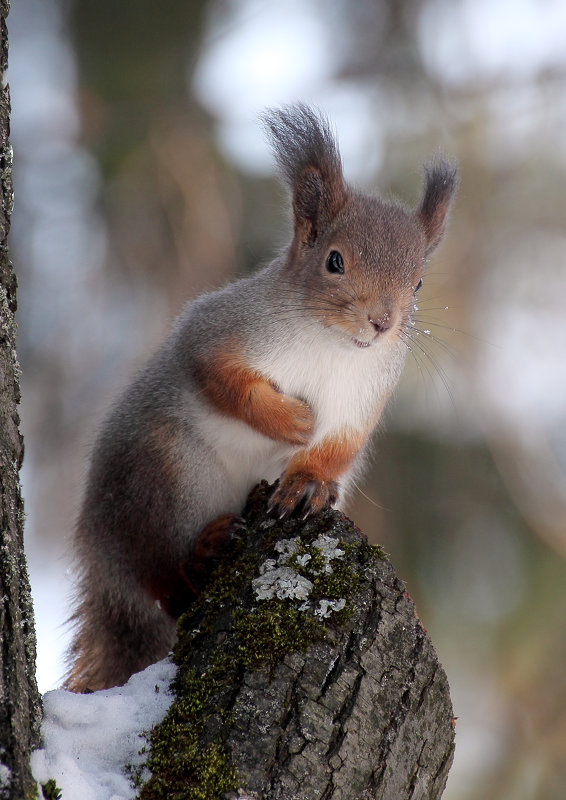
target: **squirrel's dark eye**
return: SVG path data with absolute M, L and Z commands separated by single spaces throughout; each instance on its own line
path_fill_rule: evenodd
M 422 277 L 417 284 L 414 290 L 415 295 L 418 291 L 419 291 L 423 284 L 423 282 Z
M 329 255 L 326 263 L 326 267 L 329 272 L 339 274 L 344 274 L 344 261 L 340 251 L 332 250 Z

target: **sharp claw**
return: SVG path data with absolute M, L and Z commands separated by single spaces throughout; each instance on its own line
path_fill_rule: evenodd
M 230 526 L 229 533 L 230 540 L 240 540 L 242 537 L 242 533 L 246 528 L 246 524 L 244 518 L 235 518 L 232 522 Z

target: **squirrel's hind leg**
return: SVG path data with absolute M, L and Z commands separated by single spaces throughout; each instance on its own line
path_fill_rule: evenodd
M 228 544 L 239 535 L 240 530 L 246 526 L 241 517 L 230 513 L 226 513 L 209 522 L 196 537 L 191 557 L 180 565 L 179 576 L 164 603 L 166 610 L 175 618 L 179 617 L 205 588 L 212 572 L 225 552 Z

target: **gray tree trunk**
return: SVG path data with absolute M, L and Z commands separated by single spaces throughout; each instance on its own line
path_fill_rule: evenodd
M 0 84 L 0 396 L 0 507 L 1 521 L 0 546 L 0 800 L 23 800 L 34 788 L 29 765 L 30 750 L 39 741 L 40 703 L 35 678 L 35 639 L 31 598 L 23 548 L 23 509 L 20 491 L 19 470 L 23 454 L 23 445 L 18 426 L 19 370 L 15 348 L 16 280 L 10 260 L 7 242 L 12 204 L 11 151 L 9 140 L 10 101 L 8 88 L 4 87 L 3 74 L 6 67 L 8 49 L 6 19 L 9 8 L 8 0 L 0 0 L 1 51 L 0 58 L 2 77 Z
M 453 757 L 454 741 L 453 715 L 447 679 L 407 592 L 380 548 L 372 547 L 344 515 L 330 509 L 307 521 L 291 519 L 281 523 L 265 511 L 269 488 L 264 484 L 253 492 L 244 513 L 247 531 L 204 595 L 181 620 L 175 659 L 179 667 L 176 688 L 178 696 L 164 722 L 153 732 L 148 765 L 153 774 L 140 793 L 142 798 L 180 797 L 207 800 L 230 798 L 274 800 L 434 800 L 441 797 Z

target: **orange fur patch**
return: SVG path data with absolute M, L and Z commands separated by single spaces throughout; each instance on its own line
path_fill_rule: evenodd
M 246 423 L 256 430 L 274 440 L 293 445 L 306 445 L 310 439 L 315 425 L 311 410 L 307 403 L 296 398 L 283 394 L 259 373 L 251 369 L 240 354 L 233 352 L 218 352 L 205 362 L 198 365 L 196 371 L 196 378 L 204 394 L 219 411 Z
M 339 436 L 326 438 L 318 444 L 293 456 L 284 475 L 292 473 L 303 473 L 318 481 L 335 481 L 348 469 L 364 444 L 367 435 L 352 431 L 346 431 Z

